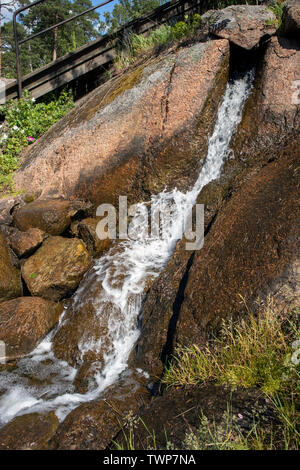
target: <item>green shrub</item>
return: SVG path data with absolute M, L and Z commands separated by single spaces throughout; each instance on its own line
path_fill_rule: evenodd
M 12 189 L 12 177 L 13 173 L 18 167 L 19 156 L 22 149 L 29 145 L 49 129 L 51 125 L 58 121 L 62 117 L 75 105 L 70 92 L 62 92 L 58 99 L 46 103 L 42 102 L 37 103 L 35 100 L 30 98 L 29 92 L 25 90 L 24 95 L 21 99 L 9 101 L 6 105 L 0 107 L 0 113 L 6 118 L 1 127 L 0 140 L 0 190 Z
M 182 21 L 181 22 L 177 22 L 172 28 L 172 36 L 175 40 L 179 40 L 185 37 L 187 34 L 191 29 L 191 25 L 186 22 Z

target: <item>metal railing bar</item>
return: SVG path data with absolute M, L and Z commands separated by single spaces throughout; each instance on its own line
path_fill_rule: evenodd
M 80 17 L 105 5 L 112 2 L 114 0 L 107 0 L 82 12 L 52 26 L 25 39 L 18 41 L 17 27 L 17 23 L 16 19 L 19 14 L 35 5 L 40 4 L 46 0 L 37 0 L 32 3 L 19 8 L 14 12 L 13 17 L 13 23 L 14 37 L 16 58 L 17 72 L 18 96 L 20 99 L 22 95 L 22 78 L 20 60 L 20 53 L 19 46 L 27 41 L 52 30 L 77 18 Z
M 103 2 L 86 10 L 85 11 L 71 17 L 45 29 L 26 38 L 20 41 L 19 42 L 19 46 L 20 45 L 40 35 L 48 32 L 56 28 L 76 19 L 101 7 L 107 4 L 112 2 L 114 0 L 107 0 Z M 42 1 L 44 0 L 40 0 L 38 1 Z
M 24 43 L 42 34 L 44 34 L 54 29 L 103 6 L 112 2 L 114 0 L 106 0 L 101 3 L 90 8 L 82 12 L 45 29 L 18 42 L 17 25 L 16 19 L 19 14 L 28 9 L 47 0 L 37 0 L 16 10 L 13 15 L 13 23 L 15 44 L 17 68 L 17 89 L 19 99 L 22 95 L 22 87 L 23 81 L 21 71 L 19 46 Z M 93 49 L 93 43 L 98 43 L 99 39 L 105 42 L 109 39 L 111 40 L 117 37 L 123 31 L 130 30 L 132 26 L 138 25 L 140 22 L 141 24 L 147 19 L 153 23 L 155 22 L 151 19 L 161 11 L 166 12 L 180 6 L 181 4 L 185 5 L 184 0 L 172 0 L 165 3 L 151 12 L 140 17 L 132 20 L 127 24 L 122 26 L 115 31 L 109 34 L 96 39 L 90 43 Z M 199 3 L 199 0 L 188 0 L 193 4 L 186 9 L 189 10 Z M 78 52 L 84 51 L 87 45 L 83 45 L 78 50 Z M 59 58 L 53 63 L 54 68 L 59 60 L 63 58 Z M 50 66 L 51 63 L 44 66 L 41 70 Z M 70 54 L 76 54 L 76 51 L 69 53 Z M 148 28 L 144 31 L 147 31 L 152 28 Z

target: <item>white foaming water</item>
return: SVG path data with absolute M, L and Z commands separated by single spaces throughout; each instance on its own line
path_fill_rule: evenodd
M 0 422 L 3 425 L 17 415 L 35 412 L 55 410 L 58 417 L 62 419 L 73 409 L 81 403 L 95 399 L 110 385 L 115 382 L 127 366 L 129 355 L 139 336 L 139 330 L 137 326 L 147 280 L 156 277 L 167 263 L 174 250 L 177 240 L 182 237 L 187 214 L 185 208 L 195 204 L 198 195 L 204 186 L 221 175 L 222 167 L 229 153 L 229 146 L 232 136 L 241 120 L 244 104 L 250 93 L 254 72 L 250 71 L 243 77 L 229 83 L 222 102 L 219 108 L 214 131 L 209 140 L 207 156 L 198 178 L 191 191 L 183 193 L 175 189 L 169 192 L 165 191 L 151 198 L 151 211 L 172 206 L 172 211 L 164 222 L 163 237 L 150 238 L 141 228 L 148 215 L 145 211 L 147 203 L 137 205 L 138 210 L 130 225 L 130 235 L 133 239 L 124 241 L 97 261 L 92 269 L 83 280 L 73 299 L 73 303 L 75 307 L 87 300 L 92 300 L 98 317 L 101 318 L 101 313 L 109 305 L 111 309 L 106 340 L 109 344 L 104 360 L 104 367 L 95 371 L 96 386 L 85 394 L 75 393 L 73 383 L 77 370 L 66 363 L 55 358 L 52 349 L 52 340 L 54 332 L 50 333 L 32 353 L 19 361 L 17 369 L 12 372 L 1 372 L 0 379 Z M 83 333 L 78 345 L 82 358 L 88 350 L 100 350 L 103 338 L 86 338 Z M 93 286 L 95 280 L 102 283 L 101 299 L 93 296 Z M 63 315 L 57 328 L 64 324 Z

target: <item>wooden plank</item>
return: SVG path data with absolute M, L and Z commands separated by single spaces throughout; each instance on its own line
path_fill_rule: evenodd
M 45 66 L 27 75 L 22 79 L 23 87 L 29 90 L 33 97 L 37 98 L 82 76 L 89 72 L 107 64 L 112 61 L 116 54 L 116 43 L 129 31 L 134 31 L 140 34 L 145 34 L 175 17 L 180 13 L 188 13 L 198 8 L 201 3 L 200 0 L 174 0 L 151 12 L 129 23 L 114 33 L 104 36 L 89 43 Z M 14 81 L 6 87 L 6 99 L 17 98 L 17 83 Z

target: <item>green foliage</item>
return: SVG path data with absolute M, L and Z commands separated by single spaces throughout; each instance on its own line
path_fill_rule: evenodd
M 202 19 L 200 15 L 196 14 L 192 18 L 186 17 L 184 21 L 177 22 L 173 26 L 165 24 L 150 32 L 149 36 L 144 36 L 136 34 L 130 34 L 127 39 L 126 48 L 121 49 L 115 62 L 116 68 L 119 69 L 126 67 L 136 60 L 137 57 L 156 48 L 167 44 L 171 44 L 193 35 L 202 25 Z
M 253 408 L 245 401 L 245 414 L 243 410 L 237 415 L 233 414 L 231 399 L 227 404 L 227 409 L 217 422 L 213 418 L 200 415 L 198 426 L 189 429 L 179 448 L 189 450 L 298 450 L 300 442 L 299 423 L 300 391 L 300 367 L 292 357 L 295 351 L 292 347 L 293 341 L 300 338 L 299 327 L 299 308 L 292 309 L 290 313 L 283 316 L 274 306 L 274 302 L 270 299 L 258 317 L 249 313 L 249 319 L 233 323 L 232 321 L 224 322 L 220 336 L 212 341 L 210 347 L 202 350 L 196 346 L 178 349 L 174 363 L 165 371 L 163 382 L 170 386 L 192 385 L 196 386 L 212 380 L 218 384 L 230 385 L 234 389 L 241 387 L 249 387 L 259 389 L 265 398 L 267 409 L 271 420 L 267 421 L 260 417 L 259 409 L 264 410 L 264 405 L 254 404 Z M 142 419 L 136 416 L 134 423 L 123 428 L 123 444 L 114 443 L 118 449 L 137 449 L 137 442 L 135 430 L 136 424 Z M 159 446 L 154 431 L 150 431 L 142 421 L 150 438 L 146 449 L 175 449 L 166 434 L 165 444 L 161 447 L 162 441 Z
M 41 102 L 37 103 L 29 97 L 29 92 L 25 90 L 23 98 L 18 100 L 12 100 L 5 105 L 0 107 L 0 113 L 6 118 L 1 127 L 0 142 L 0 189 L 4 189 L 11 186 L 12 172 L 17 169 L 19 157 L 21 150 L 37 139 L 40 136 L 53 124 L 66 114 L 74 105 L 71 93 L 64 91 L 57 100 L 53 100 L 47 103 Z
M 251 314 L 248 319 L 235 324 L 231 321 L 223 324 L 220 338 L 215 338 L 210 347 L 202 350 L 195 346 L 179 350 L 174 362 L 166 372 L 164 382 L 170 385 L 197 384 L 213 379 L 220 384 L 229 384 L 234 388 L 239 386 L 246 387 L 251 387 L 255 386 L 260 388 L 269 395 L 273 395 L 277 392 L 283 390 L 288 382 L 296 383 L 299 373 L 296 366 L 289 360 L 291 353 L 283 327 L 282 320 L 273 307 L 270 303 L 263 314 L 257 319 Z M 292 342 L 292 337 L 288 339 Z
M 284 2 L 280 1 L 278 1 L 272 6 L 267 7 L 275 14 L 277 21 L 275 20 L 267 20 L 266 23 L 268 25 L 272 25 L 274 24 L 279 30 L 282 24 L 282 16 L 283 12 Z
M 99 16 L 97 12 L 91 12 L 73 21 L 29 41 L 20 46 L 20 56 L 22 73 L 26 74 L 50 62 L 56 58 L 68 53 L 85 44 L 100 35 L 96 27 Z M 19 40 L 23 39 L 28 36 L 42 31 L 46 28 L 86 10 L 92 6 L 91 0 L 51 0 L 51 2 L 42 3 L 32 7 L 23 14 L 18 15 L 18 36 Z M 15 52 L 12 21 L 4 24 L 2 31 L 3 43 L 3 55 L 2 53 L 3 71 L 2 76 L 13 79 L 16 75 Z M 20 5 L 28 5 L 28 0 L 19 0 Z
M 208 348 L 202 349 L 195 346 L 179 349 L 174 361 L 166 371 L 163 382 L 169 385 L 180 385 L 191 384 L 196 385 L 212 380 L 218 384 L 229 385 L 234 389 L 241 387 L 255 387 L 260 389 L 272 404 L 278 420 L 281 424 L 276 429 L 273 434 L 272 430 L 265 431 L 258 423 L 254 423 L 253 428 L 247 437 L 241 437 L 237 440 L 238 444 L 247 449 L 271 449 L 275 448 L 298 449 L 300 436 L 297 426 L 299 419 L 300 393 L 300 366 L 291 360 L 293 352 L 292 347 L 293 341 L 300 338 L 298 325 L 299 319 L 299 307 L 292 310 L 287 317 L 282 317 L 270 299 L 265 309 L 258 317 L 250 314 L 248 320 L 243 320 L 238 323 L 229 322 L 223 323 L 220 337 L 214 339 Z M 226 440 L 221 441 L 225 448 L 233 448 L 231 441 Z M 205 429 L 206 436 L 211 432 Z M 232 435 L 232 425 L 230 429 Z

